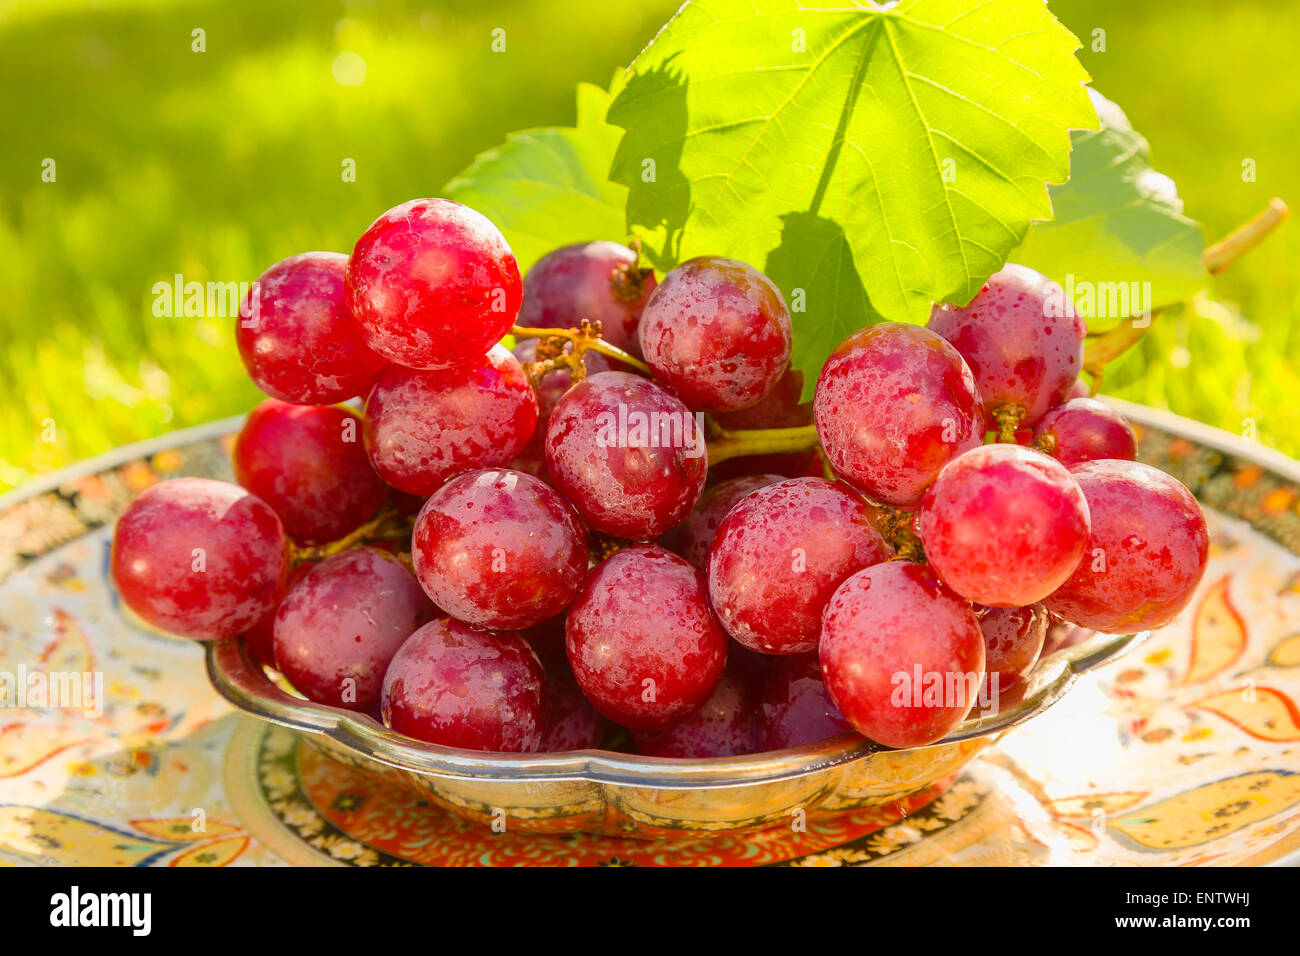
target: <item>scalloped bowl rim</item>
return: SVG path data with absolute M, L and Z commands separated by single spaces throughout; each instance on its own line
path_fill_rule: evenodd
M 692 759 L 648 757 L 596 749 L 538 754 L 469 751 L 421 741 L 393 732 L 368 715 L 305 700 L 281 689 L 245 654 L 243 637 L 205 644 L 206 669 L 213 686 L 228 702 L 247 714 L 305 734 L 323 735 L 362 759 L 421 776 L 521 783 L 578 780 L 596 784 L 665 789 L 706 789 L 786 781 L 842 766 L 875 754 L 909 754 L 1001 734 L 1041 714 L 1062 698 L 1079 677 L 1120 657 L 1149 637 L 1149 631 L 1126 635 L 1094 634 L 1080 642 L 1057 650 L 1040 660 L 1029 677 L 1022 698 L 1005 711 L 964 721 L 950 736 L 921 748 L 888 749 L 850 732 L 802 747 L 742 756 Z

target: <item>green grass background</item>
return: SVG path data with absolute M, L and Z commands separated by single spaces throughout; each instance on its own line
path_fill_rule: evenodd
M 154 317 L 151 286 L 177 272 L 195 281 L 252 279 L 277 259 L 311 248 L 345 251 L 377 213 L 407 198 L 434 193 L 476 154 L 516 128 L 572 122 L 575 82 L 607 83 L 614 66 L 627 63 L 677 5 L 671 0 L 534 0 L 490 3 L 455 0 L 427 3 L 213 0 L 0 2 L 0 395 L 0 489 L 122 443 L 247 409 L 258 400 L 232 345 L 232 320 Z M 1300 140 L 1300 91 L 1292 53 L 1300 44 L 1300 2 L 1258 2 L 1057 0 L 1051 8 L 1090 46 L 1094 28 L 1106 30 L 1106 52 L 1080 52 L 1100 91 L 1119 102 L 1151 143 L 1156 167 L 1177 179 L 1189 215 L 1203 222 L 1211 242 L 1279 195 L 1300 205 L 1295 149 Z M 1293 223 L 1212 283 L 1207 301 L 1159 320 L 1148 340 L 1109 372 L 1106 390 L 1240 432 L 1252 420 L 1262 442 L 1300 453 L 1300 331 L 1293 326 L 1300 309 L 1300 227 Z M 356 87 L 336 83 L 330 67 L 340 51 L 354 51 L 367 62 L 365 81 Z M 1258 182 L 1242 183 L 1241 163 L 1255 159 Z M 506 52 L 491 51 L 492 29 L 506 30 Z M 57 182 L 41 182 L 42 160 L 57 163 Z M 342 182 L 343 159 L 356 161 L 357 183 Z M 206 30 L 206 53 L 191 52 L 195 28 Z

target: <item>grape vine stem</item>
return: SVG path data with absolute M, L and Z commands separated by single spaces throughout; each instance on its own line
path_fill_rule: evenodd
M 877 510 L 878 518 L 878 530 L 895 551 L 894 559 L 925 563 L 926 559 L 923 547 L 913 528 L 913 523 L 915 516 L 912 512 L 886 505 L 880 505 Z
M 1263 211 L 1244 223 L 1220 240 L 1204 250 L 1200 262 L 1209 274 L 1219 274 L 1260 243 L 1289 217 L 1290 212 L 1285 202 L 1274 197 Z M 1153 309 L 1148 322 L 1139 327 L 1130 322 L 1126 322 L 1104 332 L 1090 333 L 1086 336 L 1084 369 L 1093 376 L 1091 392 L 1095 396 L 1100 390 L 1105 366 L 1131 348 L 1143 338 L 1162 309 Z
M 1203 266 L 1212 274 L 1221 272 L 1233 262 L 1258 244 L 1289 216 L 1289 208 L 1280 198 L 1274 198 L 1263 211 L 1205 250 L 1202 259 Z
M 783 454 L 811 449 L 819 445 L 815 425 L 788 428 L 729 430 L 710 422 L 707 444 L 709 465 L 713 466 L 730 458 L 754 455 Z
M 410 521 L 388 505 L 384 505 L 374 517 L 343 537 L 334 541 L 312 546 L 298 546 L 290 544 L 291 563 L 295 566 L 307 561 L 317 561 L 340 553 L 365 541 L 402 537 L 410 534 Z
M 818 438 L 815 426 L 811 425 L 791 428 L 727 430 L 710 419 L 706 427 L 708 459 L 711 466 L 731 458 L 754 455 L 779 454 L 808 450 L 818 446 Z M 591 349 L 621 361 L 648 374 L 652 374 L 647 364 L 599 337 L 598 327 L 584 321 L 579 328 L 540 328 L 513 326 L 510 332 L 517 338 L 562 338 L 574 343 L 573 363 L 580 362 L 582 350 Z
M 1027 411 L 1020 405 L 1003 405 L 993 410 L 993 417 L 998 427 L 998 442 L 1007 443 L 1016 443 L 1016 433 L 1025 417 Z
M 575 346 L 599 352 L 649 374 L 651 370 L 645 362 L 600 338 L 591 335 L 580 328 L 537 328 L 514 326 L 510 332 L 517 338 L 537 338 L 542 339 L 558 337 L 572 341 Z

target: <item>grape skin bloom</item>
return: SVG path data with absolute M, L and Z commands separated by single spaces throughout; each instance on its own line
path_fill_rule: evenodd
M 363 434 L 366 449 L 377 473 L 387 482 L 407 494 L 428 497 L 448 477 L 467 468 L 505 465 L 523 449 L 537 424 L 537 399 L 518 360 L 502 346 L 495 346 L 473 366 L 464 369 L 425 371 L 389 366 L 375 384 L 366 403 Z
M 203 478 L 179 478 L 154 485 L 142 492 L 119 518 L 114 533 L 110 562 L 113 578 L 123 602 L 148 623 L 164 631 L 198 640 L 215 640 L 233 637 L 269 618 L 282 596 L 288 572 L 287 541 L 279 518 L 269 506 L 237 485 Z
M 1091 515 L 1091 531 L 1085 554 L 1071 578 L 1043 602 L 1050 611 L 1077 625 L 1109 633 L 1133 633 L 1166 625 L 1189 603 L 1205 571 L 1210 540 L 1203 513 L 1192 494 L 1178 480 L 1150 466 L 1125 460 L 1100 460 L 1078 464 L 1071 471 L 1088 502 Z
M 448 369 L 472 366 L 509 331 L 520 308 L 522 283 L 516 259 L 498 228 L 479 212 L 446 199 L 411 199 L 379 216 L 359 239 L 348 262 L 345 279 L 348 306 L 370 349 L 392 362 L 415 369 Z
M 562 612 L 583 585 L 588 562 L 585 534 L 574 512 L 561 496 L 543 482 L 524 473 L 501 469 L 467 471 L 450 479 L 430 497 L 417 517 L 412 540 L 412 556 L 418 580 L 435 603 L 457 619 L 482 627 L 513 630 L 533 626 Z
M 553 409 L 546 440 L 546 469 L 554 486 L 569 500 L 591 527 L 614 536 L 639 541 L 653 540 L 683 520 L 699 500 L 706 478 L 707 462 L 703 431 L 688 408 L 664 388 L 639 376 L 613 371 L 589 376 L 562 396 Z
M 656 545 L 637 545 L 613 554 L 594 570 L 566 615 L 566 651 L 578 685 L 601 713 L 631 730 L 659 730 L 691 714 L 710 696 L 722 675 L 727 657 L 728 640 L 709 608 L 702 575 L 683 559 Z
M 940 336 L 924 328 L 887 322 L 857 332 L 840 344 L 828 359 L 818 380 L 814 401 L 815 425 L 827 458 L 837 473 L 874 501 L 902 508 L 914 508 L 941 468 L 956 456 L 984 442 L 984 411 L 971 370 L 956 350 Z

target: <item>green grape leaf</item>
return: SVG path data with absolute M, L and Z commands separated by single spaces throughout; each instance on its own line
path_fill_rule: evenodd
M 1052 215 L 1046 184 L 1067 179 L 1071 128 L 1096 125 L 1085 89 L 1088 76 L 1073 54 L 1079 42 L 1036 0 L 905 0 L 891 7 L 855 3 L 812 10 L 792 0 L 696 0 L 685 5 L 634 62 L 628 81 L 611 106 L 608 121 L 627 130 L 611 168 L 612 178 L 628 187 L 628 226 L 645 243 L 647 256 L 661 270 L 694 255 L 724 253 L 767 271 L 789 299 L 800 298 L 807 312 L 795 312 L 795 361 L 811 390 L 825 356 L 845 335 L 877 318 L 921 322 L 936 299 L 967 301 L 1025 237 L 1031 221 Z
M 1054 220 L 1034 223 L 1023 245 L 1010 258 L 1034 268 L 1061 283 L 1074 298 L 1086 320 L 1097 327 L 1191 298 L 1205 286 L 1206 273 L 1201 261 L 1205 241 L 1199 224 L 1185 216 L 1173 181 L 1150 167 L 1148 145 L 1116 104 L 1090 90 L 1100 121 L 1099 130 L 1074 132 L 1070 181 L 1051 188 Z
M 531 129 L 509 134 L 504 144 L 479 154 L 469 167 L 445 185 L 442 195 L 476 209 L 495 223 L 507 238 L 522 270 L 527 270 L 539 257 L 562 245 L 596 239 L 623 239 L 626 235 L 626 188 L 608 180 L 608 169 L 624 131 L 603 121 L 607 108 L 622 81 L 617 78 L 611 93 L 586 83 L 578 84 L 576 127 Z

